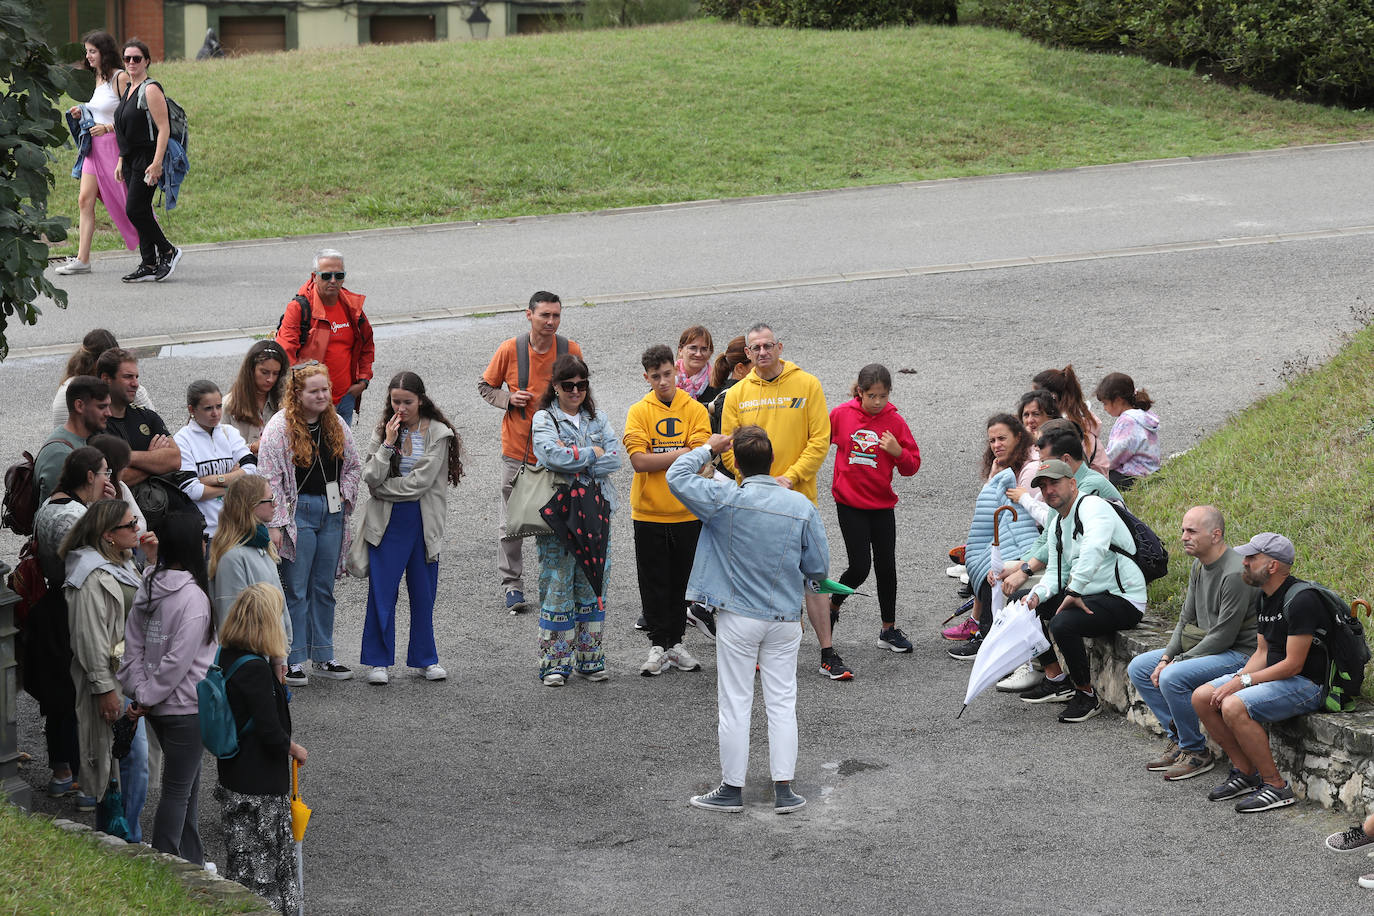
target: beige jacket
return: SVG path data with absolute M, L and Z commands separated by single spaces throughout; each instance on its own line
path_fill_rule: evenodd
M 454 431 L 439 421 L 430 421 L 426 433 L 425 454 L 416 464 L 410 474 L 402 477 L 389 477 L 391 450 L 382 448 L 382 436 L 374 431 L 367 449 L 362 471 L 362 481 L 369 493 L 359 534 L 369 545 L 378 546 L 390 522 L 392 503 L 418 501 L 421 509 L 427 561 L 436 561 L 442 547 L 446 522 L 449 455 L 449 441 Z

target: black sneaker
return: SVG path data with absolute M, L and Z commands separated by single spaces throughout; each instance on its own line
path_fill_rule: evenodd
M 641 631 L 647 630 L 647 622 L 645 616 L 642 614 L 638 616 L 634 625 L 634 629 Z
M 1073 723 L 1082 722 L 1097 715 L 1101 710 L 1101 705 L 1095 693 L 1091 694 L 1075 689 L 1073 694 L 1065 709 L 1058 717 L 1058 721 L 1062 723 Z
M 1051 681 L 1046 678 L 1040 683 L 1020 693 L 1020 700 L 1031 704 L 1062 703 L 1068 702 L 1073 698 L 1075 691 L 1066 678 L 1058 682 Z
M 1210 791 L 1208 795 L 1208 801 L 1220 801 L 1232 799 L 1249 794 L 1257 789 L 1262 782 L 1257 774 L 1246 774 L 1233 767 L 1227 780 Z
M 315 676 L 338 680 L 345 680 L 353 678 L 353 673 L 350 668 L 339 663 L 333 659 L 324 663 L 316 662 L 313 667 Z
M 878 646 L 899 653 L 913 653 L 913 645 L 900 628 L 893 626 L 885 629 L 881 629 L 878 638 Z
M 122 282 L 131 283 L 152 281 L 156 279 L 156 274 L 160 266 L 142 264 L 131 273 L 122 277 Z
M 823 655 L 820 666 L 819 672 L 833 680 L 852 680 L 854 676 L 852 671 L 845 665 L 837 652 L 832 651 L 829 655 Z
M 689 605 L 686 614 L 687 618 L 694 622 L 699 632 L 711 642 L 716 642 L 716 622 L 714 613 L 702 604 L 695 602 Z
M 972 662 L 975 661 L 983 639 L 975 637 L 948 650 L 948 656 L 956 660 Z
M 182 249 L 178 248 L 174 248 L 172 255 L 163 257 L 159 262 L 157 269 L 154 276 L 154 280 L 160 282 L 170 276 L 175 269 L 182 256 Z
M 1280 787 L 1276 787 L 1263 783 L 1260 787 L 1235 804 L 1234 808 L 1237 813 L 1256 813 L 1296 804 L 1296 797 L 1291 787 L 1286 784 Z

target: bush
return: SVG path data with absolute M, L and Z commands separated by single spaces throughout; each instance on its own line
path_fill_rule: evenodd
M 602 28 L 623 27 L 681 21 L 693 18 L 692 0 L 587 0 L 582 10 L 580 25 L 587 28 Z
M 1167 63 L 1195 67 L 1231 76 L 1242 82 L 1354 106 L 1374 101 L 1374 4 L 1362 0 L 1087 0 L 983 0 L 981 8 L 985 20 L 1049 43 L 1096 49 L 1127 48 Z
M 837 29 L 860 29 L 921 23 L 957 24 L 957 0 L 702 0 L 701 12 L 727 21 L 736 20 L 750 24 L 802 28 Z

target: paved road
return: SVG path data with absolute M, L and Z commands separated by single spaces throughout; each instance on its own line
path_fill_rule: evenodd
M 1306 806 L 1247 818 L 1204 799 L 1210 778 L 1169 786 L 1140 767 L 1157 743 L 1112 715 L 1071 727 L 1005 696 L 986 695 L 955 721 L 967 668 L 946 658 L 935 628 L 955 604 L 942 553 L 965 535 L 984 417 L 1013 403 L 1036 370 L 1074 361 L 1090 386 L 1107 371 L 1126 368 L 1159 399 L 1165 450 L 1185 449 L 1262 394 L 1279 388 L 1285 364 L 1329 354 L 1370 287 L 1369 238 L 1355 235 L 664 299 L 565 310 L 565 329 L 588 350 L 597 398 L 617 422 L 642 391 L 637 354 L 698 320 L 726 338 L 760 316 L 776 322 L 788 357 L 819 375 L 832 403 L 842 398 L 856 368 L 875 359 L 901 370 L 893 399 L 909 419 L 926 459 L 918 476 L 900 485 L 900 621 L 918 645 L 912 657 L 876 649 L 876 607 L 850 603 L 835 642 L 860 677 L 840 685 L 814 675 L 815 641 L 803 641 L 798 788 L 812 803 L 796 815 L 778 819 L 765 808 L 766 742 L 758 707 L 747 815 L 731 818 L 688 809 L 685 798 L 716 779 L 713 650 L 695 633 L 687 638 L 707 670 L 643 680 L 634 674 L 647 648 L 630 626 L 637 611 L 628 515 L 615 520 L 607 641 L 612 681 L 548 691 L 535 681 L 535 620 L 501 612 L 492 575 L 497 414 L 476 397 L 473 381 L 496 344 L 520 328 L 512 315 L 388 327 L 379 346 L 378 376 L 413 366 L 465 434 L 469 475 L 452 494 L 437 625 L 441 657 L 453 676 L 443 685 L 400 676 L 383 690 L 359 682 L 314 683 L 295 692 L 298 736 L 312 751 L 304 788 L 316 811 L 306 848 L 311 912 L 603 912 L 1122 913 L 1282 910 L 1301 914 L 1367 910 L 1370 898 L 1353 883 L 1369 862 L 1326 854 L 1320 839 L 1348 819 Z M 2 390 L 39 392 L 6 405 L 3 461 L 39 438 L 60 359 L 13 360 L 0 367 Z M 239 346 L 226 355 L 177 353 L 145 362 L 144 380 L 170 419 L 181 387 L 193 377 L 230 378 Z M 339 588 L 338 654 L 356 661 L 365 589 L 351 580 Z M 1311 163 L 1371 154 L 1363 147 L 1234 160 L 1237 170 L 1284 161 L 1305 175 Z M 1364 179 L 1331 196 L 1355 209 L 1327 214 L 1326 226 L 1372 223 Z M 501 230 L 538 236 L 559 221 L 587 230 L 567 237 L 574 248 L 620 215 L 524 222 Z M 382 288 L 372 240 L 344 240 L 364 292 Z M 1009 181 L 1004 189 L 1055 182 L 1063 199 L 1082 199 L 1101 171 Z M 649 233 L 600 288 L 626 289 L 656 249 Z M 1005 193 L 957 212 L 995 237 L 1008 207 Z M 805 263 L 776 265 L 735 238 L 736 273 L 781 275 Z M 1101 239 L 1120 248 L 1200 237 L 1189 225 Z M 309 250 L 305 242 L 199 254 L 200 262 Z M 842 195 L 781 201 L 775 224 Z M 205 289 L 191 270 L 173 286 L 138 290 L 162 297 Z M 839 571 L 844 560 L 826 484 L 820 498 Z M 31 702 L 21 703 L 24 745 L 42 751 Z M 1037 250 L 1044 237 L 1032 232 L 1003 241 L 1006 255 Z M 209 795 L 202 820 L 211 858 L 222 856 Z M 1114 179 L 1174 174 L 1165 167 L 1111 170 Z M 168 329 L 196 326 L 196 313 L 184 308 L 164 320 Z M 512 276 L 557 276 L 562 262 L 549 250 L 549 269 Z M 675 258 L 657 288 L 683 283 Z M 457 265 L 445 287 L 472 288 Z M 532 263 L 540 245 L 511 242 Z M 998 182 L 959 183 L 980 195 Z M 376 422 L 375 400 L 364 406 L 363 423 Z M 742 215 L 767 205 L 718 208 Z

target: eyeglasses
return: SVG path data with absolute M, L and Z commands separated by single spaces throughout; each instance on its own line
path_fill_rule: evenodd
M 144 61 L 146 58 L 142 55 L 124 55 L 123 60 L 127 63 L 138 63 Z
M 767 342 L 754 345 L 746 346 L 746 351 L 752 353 L 768 353 L 780 345 L 775 342 Z
M 684 348 L 687 352 L 696 353 L 712 353 L 712 348 L 705 346 L 694 346 L 690 345 Z
M 109 468 L 100 469 L 100 473 L 107 478 L 111 478 L 113 474 L 113 470 Z
M 589 389 L 589 381 L 584 379 L 579 381 L 573 381 L 569 380 L 560 382 L 559 386 L 563 392 L 570 394 L 577 392 L 587 392 Z
M 323 271 L 317 273 L 317 277 L 322 281 L 329 282 L 336 279 L 341 282 L 345 279 L 346 271 Z
M 275 496 L 269 496 L 258 501 L 257 505 L 275 504 Z
M 126 523 L 114 526 L 110 529 L 111 531 L 122 530 L 137 531 L 137 520 L 132 520 Z

